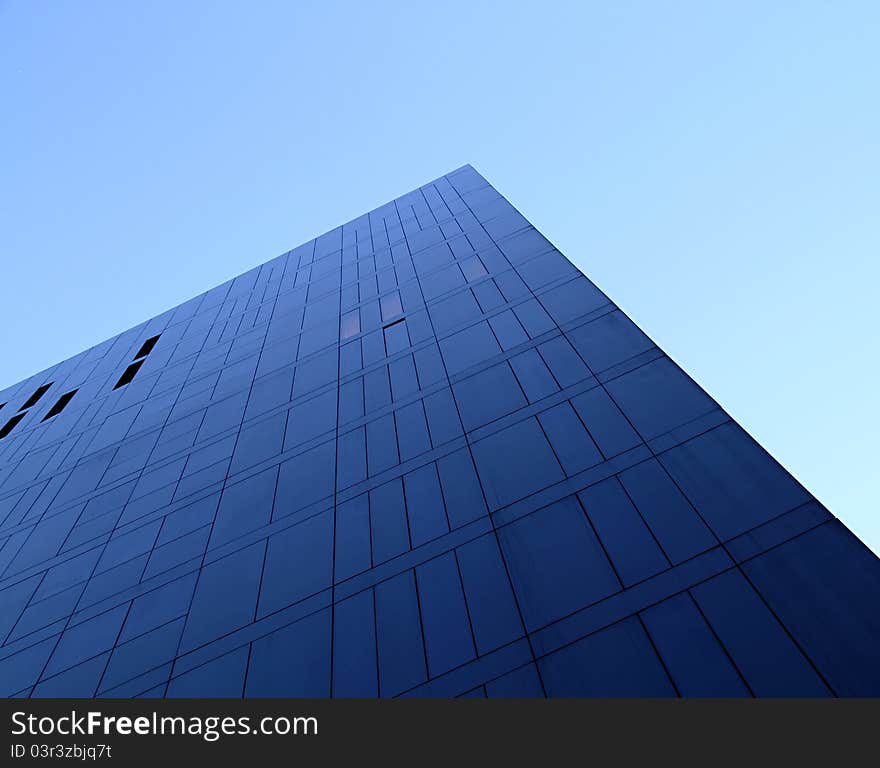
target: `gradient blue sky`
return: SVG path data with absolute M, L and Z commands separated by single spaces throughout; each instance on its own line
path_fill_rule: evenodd
M 0 389 L 67 357 L 468 161 L 590 276 L 821 500 L 869 544 L 880 552 L 878 502 L 878 211 L 880 207 L 880 4 L 837 2 L 370 3 L 295 2 L 0 2 L 0 330 Z

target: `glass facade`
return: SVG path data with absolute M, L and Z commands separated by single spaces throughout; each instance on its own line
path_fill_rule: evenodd
M 880 562 L 470 166 L 465 166 L 0 393 L 0 686 L 4 695 L 21 697 L 810 696 L 880 695 Z

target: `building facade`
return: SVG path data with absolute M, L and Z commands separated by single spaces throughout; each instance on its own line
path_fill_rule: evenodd
M 470 166 L 465 166 L 3 392 L 0 411 L 0 686 L 4 695 L 21 697 L 768 696 L 880 695 L 880 562 Z

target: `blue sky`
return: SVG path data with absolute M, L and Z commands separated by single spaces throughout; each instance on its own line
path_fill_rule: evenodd
M 283 2 L 236 3 L 0 2 L 0 285 L 0 388 L 24 378 L 464 163 L 472 163 L 865 542 L 880 552 L 878 504 L 878 205 L 880 197 L 879 3 L 840 2 L 381 3 Z

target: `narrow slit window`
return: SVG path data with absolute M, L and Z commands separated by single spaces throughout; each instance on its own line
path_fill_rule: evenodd
M 0 439 L 5 438 L 25 416 L 27 412 L 19 412 L 8 420 L 4 426 L 0 430 Z
M 390 328 L 397 325 L 401 323 L 405 320 L 405 317 L 401 317 L 388 323 L 383 326 L 383 330 Z
M 122 387 L 130 383 L 145 360 L 141 359 L 128 366 L 114 387 L 114 390 Z
M 78 390 L 76 389 L 62 395 L 49 411 L 43 418 L 42 421 L 45 421 L 61 413 L 66 406 L 74 396 Z
M 51 386 L 53 382 L 50 382 L 39 387 L 24 404 L 19 410 L 23 411 L 29 408 L 38 402 Z
M 157 334 L 144 342 L 137 353 L 134 358 L 136 360 L 149 354 L 155 346 L 161 334 Z

